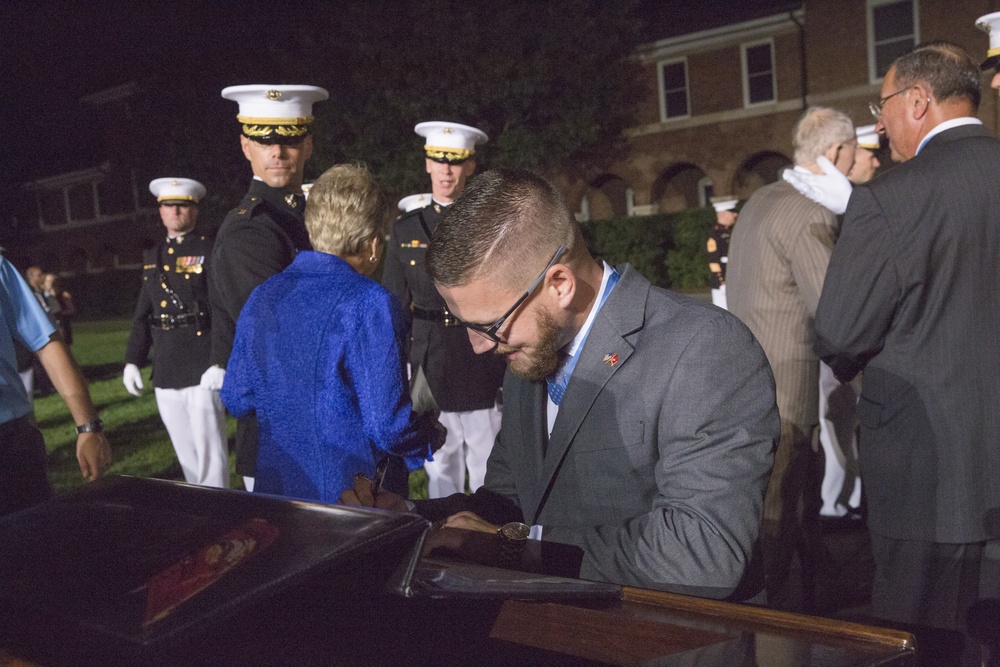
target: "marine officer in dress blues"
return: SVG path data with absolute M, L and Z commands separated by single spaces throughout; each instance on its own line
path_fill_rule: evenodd
M 239 314 L 253 289 L 289 265 L 299 250 L 312 249 L 304 224 L 305 199 L 302 192 L 304 166 L 314 149 L 310 132 L 313 104 L 328 98 L 327 91 L 314 85 L 255 85 L 229 86 L 222 91 L 222 97 L 239 103 L 240 146 L 252 169 L 253 179 L 248 192 L 239 205 L 228 213 L 218 233 L 212 259 L 213 272 L 210 288 L 213 318 L 212 365 L 201 378 L 202 387 L 221 389 Z M 252 491 L 257 449 L 257 424 L 252 414 L 238 420 L 236 438 L 236 471 L 243 476 L 246 489 Z
M 729 240 L 738 215 L 736 208 L 739 200 L 730 196 L 714 197 L 711 202 L 717 216 L 717 222 L 710 231 L 707 243 L 707 251 L 709 259 L 710 280 L 712 300 L 713 304 L 722 308 L 727 309 L 725 286 L 725 274 L 728 257 Z
M 221 488 L 229 488 L 229 473 L 225 413 L 218 392 L 199 387 L 200 377 L 210 364 L 211 326 L 207 271 L 213 243 L 195 230 L 200 202 L 207 190 L 200 182 L 185 178 L 158 178 L 149 183 L 150 192 L 157 198 L 161 220 L 166 230 L 166 237 L 144 253 L 141 289 L 126 350 L 123 382 L 129 393 L 139 397 L 144 387 L 140 371 L 152 347 L 153 363 L 152 380 L 159 413 L 167 430 L 187 482 Z
M 476 128 L 456 123 L 434 121 L 416 124 L 415 132 L 425 138 L 425 168 L 431 179 L 431 194 L 422 205 L 403 214 L 395 224 L 387 248 L 382 280 L 384 286 L 398 297 L 411 324 L 410 358 L 411 368 L 411 389 L 415 411 L 440 410 L 439 420 L 448 430 L 446 442 L 425 465 L 428 476 L 428 492 L 431 499 L 465 491 L 466 469 L 470 488 L 474 491 L 483 485 L 487 461 L 500 424 L 500 414 L 495 401 L 506 369 L 503 359 L 495 355 L 476 355 L 463 325 L 450 314 L 425 269 L 424 259 L 435 228 L 447 208 L 461 193 L 476 167 L 475 146 L 488 140 L 487 134 Z

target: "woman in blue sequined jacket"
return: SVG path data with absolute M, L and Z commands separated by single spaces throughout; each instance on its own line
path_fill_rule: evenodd
M 231 413 L 239 417 L 256 410 L 260 442 L 254 491 L 334 504 L 359 472 L 373 477 L 377 461 L 387 453 L 401 457 L 409 471 L 421 466 L 442 435 L 433 414 L 412 415 L 404 358 L 405 323 L 397 299 L 369 276 L 378 264 L 386 230 L 386 198 L 370 173 L 362 166 L 338 165 L 325 172 L 313 185 L 306 208 L 305 222 L 314 250 L 299 252 L 292 264 L 254 290 L 239 316 L 233 349 L 228 362 L 221 398 Z

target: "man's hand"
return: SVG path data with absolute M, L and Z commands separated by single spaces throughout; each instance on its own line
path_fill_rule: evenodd
M 438 419 L 440 411 L 431 411 L 417 415 L 416 420 L 421 423 L 421 428 L 425 428 L 433 432 L 434 435 L 429 443 L 432 453 L 437 451 L 445 444 L 448 433 L 447 429 Z
M 817 164 L 823 173 L 819 174 L 806 173 L 800 170 L 786 169 L 783 173 L 783 178 L 803 195 L 828 209 L 836 215 L 842 215 L 846 210 L 853 186 L 844 174 L 839 171 L 827 157 L 821 155 L 817 159 Z
M 208 368 L 201 376 L 199 385 L 203 389 L 211 391 L 220 391 L 223 385 L 226 371 L 219 366 L 215 365 Z
M 456 528 L 498 534 L 500 527 L 486 521 L 474 513 L 469 511 L 462 511 L 448 517 L 443 525 L 448 528 Z
M 408 512 L 409 508 L 404 498 L 392 492 L 385 490 L 380 491 L 376 497 L 373 493 L 373 481 L 365 475 L 359 474 L 354 477 L 354 487 L 343 491 L 340 500 L 342 504 L 355 506 L 368 507 L 390 510 L 403 513 Z
M 127 391 L 134 396 L 141 396 L 144 387 L 140 371 L 137 365 L 129 363 L 124 366 L 123 383 Z
M 80 433 L 77 440 L 77 457 L 81 472 L 85 479 L 92 481 L 102 476 L 111 462 L 112 457 L 109 442 L 103 433 Z
M 500 540 L 498 535 L 499 527 L 488 522 L 472 512 L 464 511 L 448 517 L 442 525 L 436 526 L 425 541 L 422 554 L 427 555 L 438 549 L 443 549 L 462 559 L 489 565 L 496 565 L 499 552 Z

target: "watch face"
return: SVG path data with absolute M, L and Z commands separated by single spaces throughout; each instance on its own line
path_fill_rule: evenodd
M 522 541 L 528 538 L 530 531 L 530 527 L 523 523 L 517 522 L 512 522 L 504 525 L 501 530 L 503 537 L 509 540 L 513 540 Z

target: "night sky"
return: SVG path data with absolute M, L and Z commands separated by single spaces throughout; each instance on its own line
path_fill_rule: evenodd
M 335 30 L 339 2 L 270 0 L 257 2 L 175 0 L 170 3 L 0 0 L 0 14 L 6 24 L 0 31 L 0 65 L 7 81 L 0 103 L 0 116 L 7 150 L 0 164 L 0 174 L 7 190 L 13 184 L 92 165 L 85 144 L 79 140 L 79 98 L 132 80 L 166 88 L 180 80 L 196 79 L 207 89 L 240 83 L 316 82 L 303 62 L 300 69 L 287 63 L 288 48 L 308 42 L 313 32 Z M 642 35 L 653 40 L 798 7 L 798 3 L 776 0 L 640 0 L 636 10 L 644 26 Z M 219 99 L 206 100 L 207 108 L 215 112 L 225 107 Z M 337 79 L 334 72 L 327 72 L 321 77 L 327 82 Z

